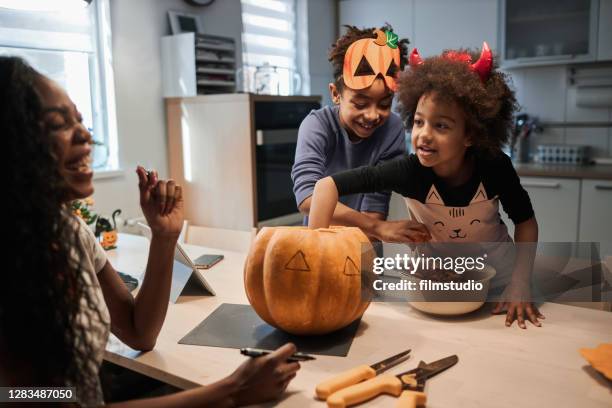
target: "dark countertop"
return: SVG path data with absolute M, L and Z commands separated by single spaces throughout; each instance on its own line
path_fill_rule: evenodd
M 550 164 L 534 163 L 514 163 L 514 166 L 519 176 L 540 177 L 578 178 L 608 180 L 612 180 L 612 165 L 597 164 L 591 165 Z

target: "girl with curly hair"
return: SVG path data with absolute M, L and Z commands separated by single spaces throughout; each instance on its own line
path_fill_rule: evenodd
M 313 190 L 317 180 L 335 173 L 365 165 L 374 165 L 393 158 L 405 152 L 405 132 L 400 118 L 391 112 L 391 107 L 397 85 L 397 76 L 404 67 L 407 58 L 408 40 L 399 38 L 388 24 L 378 29 L 372 28 L 359 29 L 353 26 L 346 26 L 347 30 L 333 45 L 329 53 L 329 59 L 333 67 L 334 82 L 328 85 L 333 104 L 311 112 L 300 125 L 292 175 L 297 206 L 305 216 L 309 214 Z M 360 193 L 341 198 L 341 203 L 332 214 L 334 224 L 359 226 L 372 238 L 381 239 L 379 232 L 368 227 L 360 218 L 354 216 L 355 211 L 379 220 L 386 220 L 391 192 L 379 191 L 367 194 Z M 412 221 L 405 221 L 404 225 L 410 229 Z
M 312 201 L 309 226 L 315 228 L 329 225 L 339 195 L 392 190 L 404 196 L 411 216 L 426 227 L 433 242 L 497 242 L 498 260 L 512 274 L 502 300 L 494 309 L 494 313 L 507 312 L 506 325 L 511 325 L 515 318 L 521 328 L 525 328 L 525 317 L 535 325 L 540 326 L 538 319 L 543 317 L 531 300 L 527 284 L 533 265 L 533 245 L 519 245 L 517 258 L 506 252 L 514 245 L 501 245 L 513 242 L 499 215 L 499 202 L 515 225 L 514 241 L 526 243 L 538 242 L 538 228 L 529 196 L 522 186 L 511 161 L 501 150 L 512 127 L 512 117 L 517 105 L 506 75 L 496 70 L 491 52 L 485 42 L 481 55 L 464 50 L 445 51 L 442 55 L 422 60 L 415 49 L 410 55 L 410 69 L 401 75 L 399 87 L 399 98 L 402 116 L 412 128 L 412 147 L 414 152 L 377 166 L 368 166 L 338 173 L 317 182 Z M 377 225 L 386 241 L 411 243 L 417 240 L 401 223 L 361 219 Z
M 148 173 L 142 166 L 137 168 L 141 208 L 152 230 L 152 236 L 145 278 L 136 298 L 128 291 L 89 228 L 71 213 L 69 203 L 73 200 L 90 196 L 93 192 L 91 161 L 92 136 L 82 122 L 81 115 L 64 90 L 54 82 L 37 72 L 19 58 L 1 56 L 0 61 L 0 119 L 6 166 L 5 181 L 8 185 L 7 236 L 4 274 L 0 288 L 0 386 L 71 386 L 76 388 L 77 403 L 83 406 L 97 406 L 103 403 L 98 373 L 110 330 L 129 347 L 145 351 L 153 349 L 166 314 L 170 291 L 174 250 L 183 222 L 183 201 L 180 187 L 171 180 L 161 180 L 154 171 Z M 289 343 L 268 356 L 248 361 L 232 374 L 217 383 L 153 400 L 132 401 L 129 406 L 165 406 L 170 407 L 203 405 L 226 406 L 260 402 L 280 395 L 299 367 L 296 363 L 287 363 L 286 359 L 296 348 Z

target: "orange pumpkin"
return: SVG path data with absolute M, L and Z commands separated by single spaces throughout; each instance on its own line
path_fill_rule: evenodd
M 116 248 L 116 244 L 118 240 L 117 230 L 112 230 L 110 231 L 106 231 L 102 232 L 101 238 L 102 238 L 101 242 L 101 246 L 106 250 L 108 250 Z
M 377 38 L 367 38 L 358 40 L 351 44 L 347 50 L 344 58 L 343 71 L 343 80 L 346 86 L 353 89 L 363 89 L 369 87 L 379 75 L 383 78 L 388 88 L 394 91 L 397 89 L 396 78 L 400 69 L 400 52 L 397 46 L 397 35 L 391 32 L 383 32 L 380 30 L 376 30 Z
M 334 227 L 314 230 L 303 227 L 266 227 L 261 230 L 252 245 L 245 264 L 244 277 L 245 290 L 250 303 L 258 315 L 269 324 L 293 334 L 304 335 L 324 334 L 343 328 L 362 316 L 369 304 L 369 300 L 366 281 L 370 276 L 369 272 L 361 271 L 362 259 L 365 265 L 372 265 L 373 249 L 367 238 L 360 229 L 351 227 Z

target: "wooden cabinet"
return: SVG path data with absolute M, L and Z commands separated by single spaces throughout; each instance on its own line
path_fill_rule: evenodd
M 256 225 L 256 197 L 253 185 L 254 175 L 254 155 L 252 139 L 252 120 L 249 95 L 243 94 L 229 94 L 166 99 L 167 128 L 170 177 L 183 187 L 185 217 L 191 224 L 210 227 L 249 231 Z
M 584 179 L 582 181 L 580 215 L 579 241 L 586 242 L 601 242 L 612 241 L 612 181 Z
M 278 96 L 243 94 L 220 94 L 181 98 L 166 98 L 166 107 L 169 162 L 170 176 L 182 186 L 185 200 L 185 218 L 193 225 L 236 230 L 250 231 L 261 224 L 262 219 L 258 210 L 258 198 L 263 194 L 258 182 L 260 166 L 257 153 L 261 144 L 267 144 L 268 137 L 284 136 L 281 131 L 293 131 L 296 140 L 298 125 L 310 110 L 320 107 L 320 96 Z M 296 103 L 310 107 L 300 118 L 289 112 L 269 108 L 270 103 L 288 106 Z M 295 126 L 291 129 L 278 129 L 278 133 L 260 131 L 257 127 L 270 128 L 271 124 L 262 124 L 261 112 L 266 108 L 270 110 L 266 116 L 274 125 L 283 126 L 289 122 Z M 290 195 L 292 206 L 294 201 L 290 185 L 285 188 L 283 183 L 283 194 Z M 302 218 L 295 207 L 296 218 L 300 222 Z M 287 169 L 284 175 L 291 182 Z M 270 182 L 277 182 L 275 173 Z M 282 145 L 271 141 L 272 147 Z M 279 222 L 289 222 L 283 219 Z
M 539 242 L 575 242 L 578 238 L 579 209 L 580 195 L 580 179 L 522 177 L 521 182 L 530 197 L 539 227 Z M 507 224 L 511 238 L 514 234 L 514 225 L 499 206 L 503 221 Z

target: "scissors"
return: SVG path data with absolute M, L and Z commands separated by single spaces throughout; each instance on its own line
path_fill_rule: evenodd
M 339 390 L 330 395 L 327 399 L 328 408 L 343 408 L 357 404 L 373 398 L 384 393 L 399 397 L 397 403 L 397 407 L 402 408 L 415 408 L 426 403 L 426 396 L 424 389 L 426 380 L 455 365 L 458 361 L 457 355 L 452 355 L 428 364 L 422 361 L 419 364 L 416 368 L 397 375 L 384 375 L 372 378 L 365 381 Z
M 375 377 L 386 370 L 400 363 L 408 358 L 411 350 L 409 349 L 369 366 L 364 364 L 343 372 L 338 375 L 324 381 L 317 385 L 316 390 L 316 394 L 317 398 L 324 400 L 330 395 L 336 391 Z

